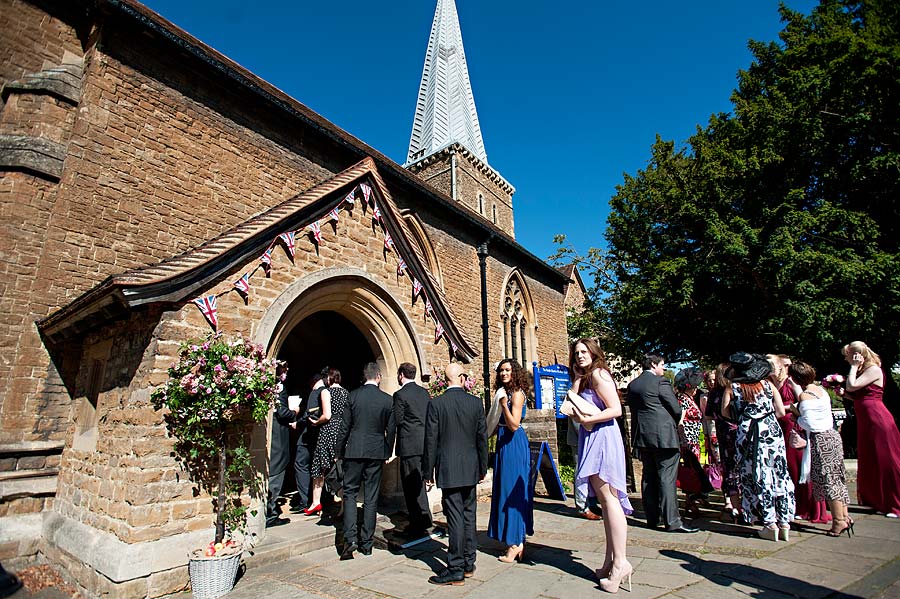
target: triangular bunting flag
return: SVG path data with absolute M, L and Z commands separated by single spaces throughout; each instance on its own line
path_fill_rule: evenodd
M 283 241 L 285 248 L 288 253 L 291 260 L 293 261 L 295 252 L 295 232 L 291 231 L 290 232 L 286 232 L 279 235 L 279 238 Z
M 393 250 L 394 244 L 394 243 L 389 233 L 385 234 L 384 244 L 385 250 L 389 251 Z
M 435 334 L 435 343 L 437 343 L 443 335 L 444 334 L 444 330 L 441 324 L 440 323 L 436 323 Z
M 382 218 L 382 215 L 380 210 L 378 206 L 374 204 L 372 215 L 373 221 L 380 222 L 381 222 Z
M 321 243 L 321 228 L 318 221 L 316 221 L 308 226 L 310 233 L 314 238 L 317 245 Z
M 433 318 L 433 308 L 431 302 L 426 297 L 425 308 L 425 313 Z
M 450 341 L 451 348 L 453 352 L 453 353 L 455 357 L 458 353 L 458 346 L 452 341 Z
M 346 197 L 345 196 L 344 202 L 348 203 L 351 207 L 355 205 L 355 194 L 356 192 L 354 188 Z
M 270 276 L 271 269 L 272 255 L 272 249 L 270 246 L 263 254 L 260 258 L 261 265 L 267 277 Z
M 365 202 L 368 203 L 371 201 L 372 193 L 372 188 L 368 185 L 364 183 L 359 185 L 363 193 Z
M 198 298 L 192 300 L 198 307 L 201 311 L 214 330 L 217 330 L 217 298 L 214 294 L 209 296 Z
M 416 296 L 418 296 L 422 291 L 423 287 L 421 283 L 416 279 L 414 277 L 413 282 L 413 299 L 415 300 Z
M 407 270 L 407 266 L 404 260 L 401 258 L 399 261 L 397 268 L 397 272 L 398 276 L 402 276 L 404 275 L 406 270 Z
M 245 298 L 249 297 L 250 284 L 249 283 L 249 274 L 244 274 L 242 277 L 233 283 L 233 287 Z
M 332 221 L 337 222 L 339 219 L 339 209 L 340 208 L 336 207 L 329 211 L 328 216 L 329 220 Z

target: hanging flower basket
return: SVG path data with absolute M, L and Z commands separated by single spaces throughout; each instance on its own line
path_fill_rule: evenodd
M 189 563 L 189 572 L 193 599 L 216 599 L 228 593 L 233 589 L 241 561 L 242 552 L 238 551 L 237 553 L 222 556 L 204 557 L 191 556 Z

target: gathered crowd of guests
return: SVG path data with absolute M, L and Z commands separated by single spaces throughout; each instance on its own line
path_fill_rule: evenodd
M 643 465 L 640 493 L 647 526 L 673 533 L 696 533 L 699 529 L 681 518 L 677 488 L 685 495 L 685 513 L 697 519 L 717 488 L 725 501 L 721 518 L 736 524 L 761 525 L 756 534 L 771 541 L 788 540 L 794 520 L 832 524 L 826 535 L 853 534 L 842 444 L 832 413 L 832 399 L 811 365 L 784 355 L 737 352 L 708 373 L 692 367 L 679 370 L 670 383 L 662 356 L 645 354 L 641 373 L 620 393 L 596 339 L 581 338 L 570 345 L 569 370 L 571 389 L 559 411 L 569 417 L 569 437 L 575 453 L 574 488 L 578 513 L 591 520 L 601 520 L 605 537 L 605 557 L 595 572 L 600 588 L 611 593 L 630 583 L 633 569 L 626 555 L 629 516 L 634 512 L 627 493 L 626 444 L 619 425 L 626 404 L 631 412 L 630 449 Z M 404 362 L 397 371 L 399 389 L 392 397 L 380 390 L 381 372 L 376 363 L 365 365 L 363 386 L 348 393 L 336 368 L 326 368 L 314 378 L 309 396 L 297 406 L 283 393 L 273 417 L 267 526 L 282 524 L 276 504 L 291 457 L 287 449 L 292 428 L 299 438 L 293 460 L 298 488 L 296 510 L 310 516 L 322 514 L 323 491 L 342 496 L 343 560 L 372 553 L 382 466 L 398 456 L 410 538 L 431 536 L 433 523 L 427 492 L 436 484 L 441 490 L 448 542 L 447 567 L 428 579 L 436 585 L 460 585 L 476 571 L 476 486 L 493 466 L 493 484 L 487 534 L 506 548 L 497 559 L 510 563 L 523 560 L 527 537 L 534 534 L 534 481 L 529 443 L 524 425 L 533 376 L 514 359 L 504 359 L 495 367 L 494 396 L 486 414 L 482 399 L 465 391 L 467 376 L 460 364 L 450 363 L 444 370 L 448 388 L 435 399 L 416 381 L 416 366 Z M 858 420 L 858 502 L 890 517 L 900 517 L 900 433 L 882 400 L 885 375 L 878 355 L 862 342 L 850 343 L 841 350 L 850 367 L 844 386 L 833 391 L 853 402 Z M 488 437 L 496 435 L 495 463 L 488 465 Z M 362 522 L 358 525 L 357 496 L 363 490 Z

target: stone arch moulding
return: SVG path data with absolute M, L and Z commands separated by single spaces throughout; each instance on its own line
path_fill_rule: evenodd
M 524 277 L 518 268 L 513 268 L 504 279 L 498 303 L 500 320 L 499 324 L 502 347 L 502 354 L 505 358 L 508 354 L 521 362 L 521 332 L 519 328 L 514 332 L 510 329 L 508 321 L 515 311 L 515 306 L 507 306 L 507 299 L 511 287 L 517 287 L 521 296 L 521 314 L 517 314 L 517 324 L 523 316 L 525 320 L 526 361 L 521 365 L 527 369 L 531 368 L 531 362 L 535 360 L 538 354 L 538 342 L 537 335 L 538 325 L 532 297 Z M 515 351 L 508 352 L 508 347 L 514 347 Z
M 426 372 L 427 358 L 412 322 L 403 307 L 384 286 L 367 272 L 353 268 L 334 268 L 319 271 L 296 280 L 274 301 L 260 320 L 253 336 L 254 341 L 268 348 L 269 355 L 276 355 L 289 332 L 306 317 L 323 310 L 331 310 L 339 313 L 348 319 L 360 330 L 383 361 L 381 365 L 387 382 L 393 380 L 388 374 L 395 372 L 401 362 L 413 358 L 417 361 L 420 372 Z
M 411 210 L 403 210 L 401 214 L 413 238 L 418 245 L 426 261 L 428 267 L 441 289 L 444 289 L 444 285 L 441 268 L 437 254 L 418 217 Z

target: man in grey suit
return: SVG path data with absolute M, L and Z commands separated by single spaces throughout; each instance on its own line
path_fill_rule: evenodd
M 444 370 L 449 386 L 447 390 L 428 404 L 425 428 L 425 443 L 423 460 L 426 487 L 430 489 L 436 476 L 437 484 L 442 490 L 442 507 L 447 519 L 449 544 L 447 566 L 442 572 L 429 578 L 430 583 L 440 585 L 463 585 L 465 577 L 471 576 L 475 570 L 476 548 L 476 484 L 485 477 L 488 468 L 486 429 L 482 400 L 466 392 L 462 386 L 466 376 L 458 363 L 452 363 Z
M 397 430 L 397 454 L 400 459 L 400 475 L 409 521 L 406 531 L 410 536 L 423 536 L 432 525 L 432 514 L 425 489 L 422 468 L 422 456 L 424 451 L 425 423 L 427 409 L 430 399 L 429 392 L 414 381 L 417 371 L 415 364 L 404 362 L 398 368 L 398 381 L 401 387 L 393 396 L 393 407 Z
M 627 386 L 627 402 L 632 411 L 633 419 L 633 447 L 639 452 L 643 467 L 641 487 L 642 501 L 648 526 L 654 528 L 660 524 L 660 518 L 669 532 L 693 533 L 699 529 L 683 526 L 679 513 L 677 498 L 676 483 L 680 453 L 676 425 L 680 421 L 682 410 L 669 381 L 664 377 L 665 365 L 663 358 L 655 354 L 645 354 L 642 362 L 643 372 Z
M 342 448 L 344 478 L 343 485 L 343 523 L 344 545 L 340 560 L 354 559 L 353 553 L 358 549 L 363 556 L 371 555 L 376 521 L 377 504 L 383 465 L 391 456 L 396 430 L 391 396 L 379 389 L 381 374 L 379 366 L 372 362 L 364 367 L 364 385 L 350 393 L 342 421 L 338 439 L 338 448 Z M 364 484 L 363 523 L 358 534 L 356 500 L 361 484 Z

